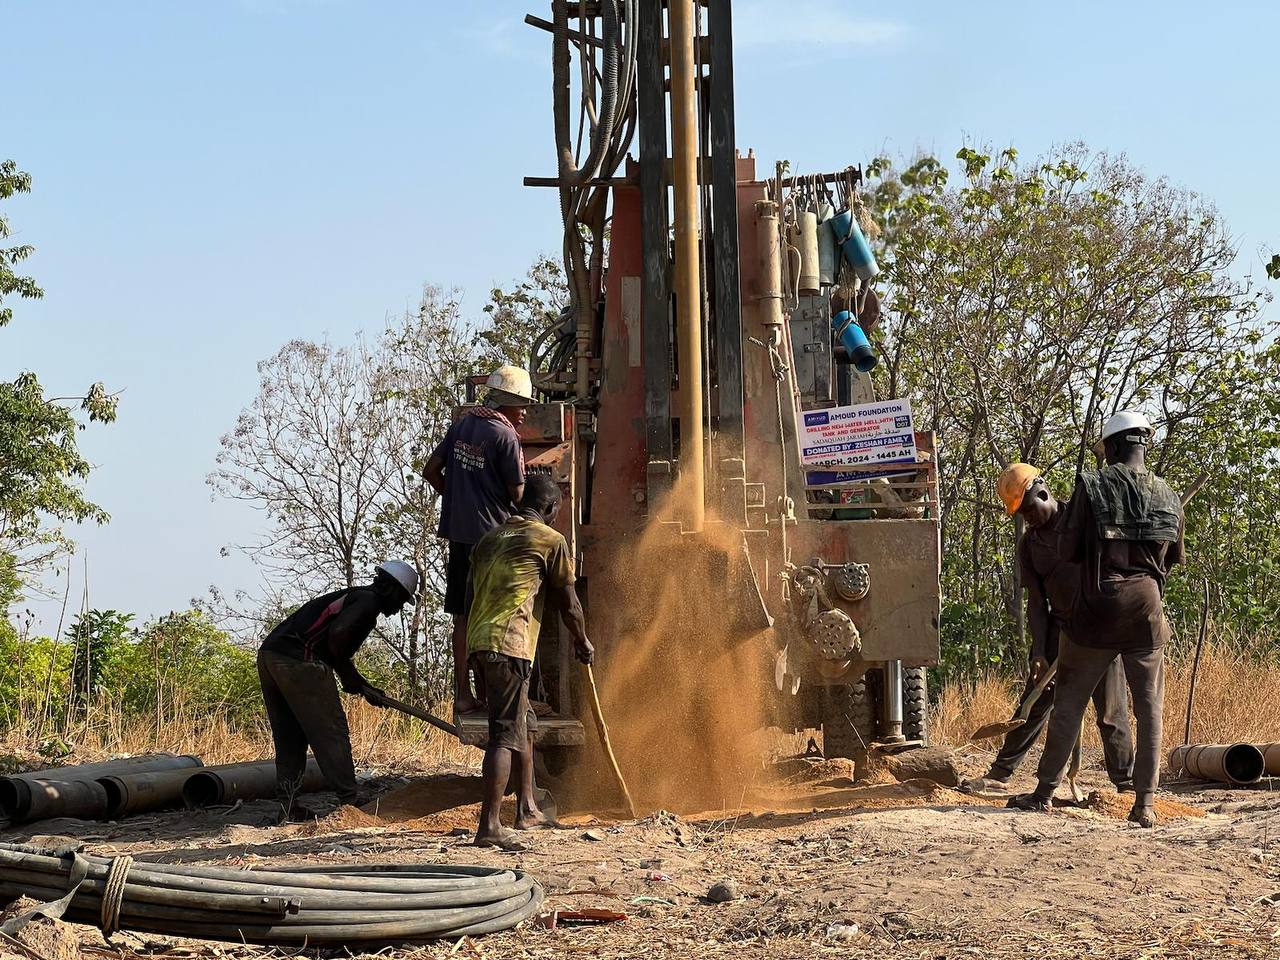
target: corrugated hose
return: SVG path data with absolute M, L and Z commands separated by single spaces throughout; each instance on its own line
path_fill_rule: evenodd
M 540 885 L 523 871 L 477 866 L 430 864 L 361 864 L 350 866 L 282 866 L 271 869 L 243 869 L 205 865 L 138 862 L 127 856 L 108 858 L 84 854 L 74 847 L 46 848 L 0 843 L 0 900 L 11 901 L 23 895 L 37 899 L 41 904 L 10 919 L 0 929 L 10 936 L 38 915 L 101 926 L 105 933 L 123 929 L 174 936 L 271 945 L 389 944 L 487 934 L 508 929 L 533 916 L 546 898 Z

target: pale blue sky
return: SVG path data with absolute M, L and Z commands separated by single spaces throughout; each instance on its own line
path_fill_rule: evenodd
M 256 390 L 255 364 L 293 337 L 347 339 L 411 304 L 423 282 L 460 286 L 477 312 L 490 286 L 519 276 L 537 253 L 558 249 L 555 194 L 520 187 L 522 175 L 554 173 L 547 36 L 520 23 L 526 11 L 546 15 L 543 3 L 351 2 L 347 0 L 267 0 L 94 2 L 6 3 L 0 47 L 0 157 L 12 157 L 35 177 L 35 193 L 4 205 L 20 241 L 38 247 L 28 265 L 48 294 L 41 303 L 14 302 L 15 322 L 0 335 L 0 378 L 33 368 L 51 391 L 65 392 L 99 379 L 124 392 L 118 424 L 84 432 L 82 449 L 97 466 L 87 491 L 114 516 L 110 526 L 76 533 L 88 553 L 91 603 L 150 615 L 185 606 L 210 586 L 253 586 L 255 573 L 244 561 L 219 557 L 222 544 L 254 536 L 259 516 L 244 506 L 212 501 L 204 481 L 225 431 Z M 883 152 L 954 151 L 964 138 L 1018 147 L 1025 156 L 1075 138 L 1115 152 L 1216 200 L 1239 241 L 1242 269 L 1259 271 L 1259 247 L 1280 239 L 1280 204 L 1272 175 L 1280 138 L 1275 111 L 1280 5 L 1272 3 L 903 3 L 738 2 L 738 141 L 767 162 L 788 157 L 797 169 L 830 169 Z M 36 604 L 42 617 L 56 621 L 56 605 Z

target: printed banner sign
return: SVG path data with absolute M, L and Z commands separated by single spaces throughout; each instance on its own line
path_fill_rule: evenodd
M 914 462 L 899 470 L 825 471 L 810 471 L 806 473 L 806 486 L 814 487 L 857 484 L 872 479 L 888 479 L 915 474 L 918 468 Z
M 802 412 L 799 435 L 801 459 L 804 465 L 828 465 L 835 466 L 874 465 L 915 461 L 917 452 L 910 403 L 906 398 Z

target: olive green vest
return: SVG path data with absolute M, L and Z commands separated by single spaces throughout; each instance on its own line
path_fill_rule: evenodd
M 1147 471 L 1137 472 L 1124 464 L 1105 465 L 1100 471 L 1084 471 L 1080 476 L 1094 513 L 1099 540 L 1177 542 L 1184 513 L 1179 498 L 1164 480 Z

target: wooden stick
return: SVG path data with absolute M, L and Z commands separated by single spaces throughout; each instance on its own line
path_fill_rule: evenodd
M 602 710 L 592 667 L 589 663 L 585 667 L 589 684 L 591 705 L 593 715 L 601 742 L 615 778 L 622 792 L 628 815 L 633 819 L 638 818 L 634 802 L 626 784 L 615 756 Z

